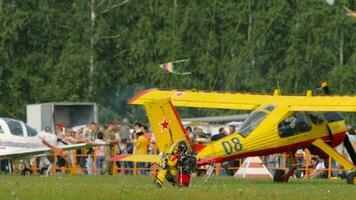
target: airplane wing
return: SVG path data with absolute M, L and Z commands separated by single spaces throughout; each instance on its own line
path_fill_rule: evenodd
M 184 90 L 175 90 L 153 89 L 145 90 L 138 94 L 129 101 L 129 104 L 144 104 L 145 102 L 158 100 L 159 99 L 171 99 L 173 105 L 178 106 L 187 107 L 210 108 L 232 109 L 247 110 L 252 110 L 263 104 L 271 99 L 271 95 L 259 95 L 236 93 L 210 92 L 206 91 Z
M 186 141 L 187 144 L 189 144 L 189 138 L 184 127 L 181 122 L 180 118 L 172 104 L 169 99 L 163 99 L 155 101 L 145 102 L 144 105 L 151 127 L 156 139 L 156 143 L 158 148 L 160 152 L 165 153 L 170 153 L 173 144 L 175 144 L 181 141 Z
M 47 147 L 42 147 L 32 148 L 6 151 L 6 149 L 0 152 L 0 160 L 3 159 L 15 159 L 24 158 L 41 156 L 45 154 L 53 152 L 53 150 L 51 148 Z M 63 145 L 59 145 L 55 147 L 58 148 L 59 148 L 63 150 L 63 151 L 76 149 L 83 148 L 87 148 L 99 145 L 100 144 L 81 143 L 79 144 Z
M 285 104 L 289 105 L 291 111 L 306 111 L 335 112 L 356 112 L 356 96 L 309 96 L 311 97 L 305 96 L 298 96 L 298 97 L 291 98 L 293 97 L 285 98 L 284 99 Z
M 158 100 L 164 98 L 169 98 L 175 106 L 189 107 L 208 108 L 233 109 L 244 110 L 253 110 L 262 105 L 271 104 L 288 106 L 291 111 L 324 111 L 347 112 L 356 112 L 356 96 L 291 96 L 279 95 L 278 92 L 273 95 L 261 94 L 234 93 L 224 92 L 214 92 L 190 90 L 175 90 L 153 89 L 147 89 L 138 94 L 129 101 L 129 104 L 144 104 L 145 102 Z
M 117 155 L 110 159 L 113 161 L 124 161 L 141 162 L 147 162 L 158 163 L 162 162 L 162 158 L 158 155 L 143 155 L 125 154 L 119 154 L 121 155 Z

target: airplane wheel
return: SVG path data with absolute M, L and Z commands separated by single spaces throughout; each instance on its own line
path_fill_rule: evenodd
M 22 172 L 23 177 L 24 176 L 28 176 L 32 175 L 32 170 L 27 168 L 25 168 Z
M 352 171 L 354 172 L 350 172 L 347 176 L 347 183 L 350 184 L 356 184 L 356 171 Z
M 279 169 L 275 170 L 274 176 L 273 178 L 274 182 L 284 182 L 284 178 L 285 170 L 284 170 Z
M 46 173 L 48 169 L 47 167 L 44 167 L 39 170 L 39 174 L 44 175 L 46 175 Z

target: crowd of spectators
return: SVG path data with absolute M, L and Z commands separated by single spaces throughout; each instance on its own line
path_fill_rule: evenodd
M 153 148 L 155 142 L 151 132 L 148 131 L 148 127 L 140 122 L 136 122 L 131 128 L 128 120 L 124 119 L 120 124 L 112 121 L 108 122 L 106 126 L 96 124 L 94 122 L 85 127 L 69 128 L 60 123 L 56 124 L 54 134 L 59 138 L 59 142 L 66 144 L 89 143 L 105 143 L 108 145 L 99 146 L 92 148 L 82 149 L 78 149 L 74 151 L 67 151 L 67 157 L 70 165 L 77 164 L 78 168 L 76 173 L 81 174 L 112 174 L 113 160 L 115 155 L 126 153 L 131 154 L 153 154 Z M 57 164 L 61 173 L 66 173 L 66 164 L 65 159 L 58 155 L 57 160 Z M 126 162 L 117 162 L 117 165 L 123 165 L 125 169 L 133 168 L 132 163 Z M 137 167 L 141 169 L 146 168 L 145 163 L 137 163 Z M 145 174 L 144 170 L 140 170 L 139 174 Z M 94 170 L 94 159 L 96 165 Z M 51 132 L 51 130 L 46 130 L 47 132 Z M 128 174 L 130 170 L 126 170 Z
M 37 158 L 38 167 L 44 173 L 51 173 L 53 168 L 57 169 L 55 173 L 64 174 L 69 173 L 69 166 L 77 165 L 76 174 L 98 175 L 103 174 L 107 175 L 113 172 L 113 158 L 120 154 L 157 154 L 158 150 L 155 147 L 155 139 L 154 134 L 150 132 L 147 125 L 137 122 L 131 125 L 127 119 L 123 119 L 121 123 L 111 121 L 104 125 L 93 123 L 83 127 L 76 127 L 70 128 L 61 123 L 56 124 L 54 132 L 47 128 L 45 132 L 54 134 L 59 138 L 58 143 L 68 144 L 87 143 L 106 143 L 108 145 L 91 148 L 66 151 L 66 159 L 60 156 L 55 159 L 51 156 Z M 225 137 L 228 135 L 236 133 L 236 127 L 230 124 L 228 132 L 224 127 L 219 128 L 218 133 L 212 134 L 204 132 L 202 127 L 186 127 L 186 131 L 191 141 L 193 148 L 198 148 L 205 145 L 211 141 L 215 141 Z M 305 173 L 304 169 L 307 164 L 311 169 L 309 175 L 311 177 L 325 177 L 327 165 L 324 161 L 316 156 L 312 156 L 307 161 L 303 148 L 296 152 L 298 167 L 297 177 L 303 177 Z M 270 169 L 281 168 L 289 164 L 285 157 L 275 154 L 263 157 L 265 165 Z M 239 161 L 233 160 L 222 163 L 219 175 L 233 175 L 241 164 L 242 160 Z M 133 174 L 134 163 L 130 162 L 115 162 L 117 169 L 124 169 L 124 174 Z M 144 163 L 136 163 L 137 175 L 146 175 L 152 173 L 150 164 Z M 349 136 L 355 146 L 356 137 L 354 129 L 349 129 Z M 332 170 L 332 176 L 343 176 L 343 170 Z M 345 156 L 349 156 L 341 145 L 336 149 Z M 342 168 L 333 161 L 332 168 Z M 33 166 L 34 160 L 31 163 Z

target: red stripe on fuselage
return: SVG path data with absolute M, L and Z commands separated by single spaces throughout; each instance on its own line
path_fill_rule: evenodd
M 190 139 L 186 131 L 186 130 L 181 122 L 180 116 L 178 114 L 176 110 L 171 101 L 169 101 L 169 104 L 179 124 L 181 129 L 182 129 L 183 132 L 188 142 L 190 142 Z
M 276 153 L 288 152 L 302 148 L 306 148 L 311 146 L 312 142 L 319 138 L 315 138 L 310 140 L 293 144 L 279 147 L 277 147 L 261 150 L 250 152 L 248 152 L 227 157 L 215 158 L 203 158 L 198 160 L 198 164 L 208 164 L 212 162 L 212 160 L 213 160 L 218 163 L 230 160 L 232 160 L 245 157 L 257 156 L 261 156 Z M 333 135 L 333 142 L 331 146 L 332 147 L 334 147 L 340 144 L 343 140 L 346 134 L 345 131 Z M 331 138 L 329 136 L 325 136 L 320 138 L 323 140 L 328 140 Z

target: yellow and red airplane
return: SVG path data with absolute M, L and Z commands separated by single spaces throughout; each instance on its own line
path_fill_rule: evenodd
M 180 141 L 191 142 L 182 124 L 174 106 L 245 110 L 252 110 L 249 116 L 236 132 L 209 144 L 197 154 L 197 164 L 204 164 L 224 161 L 251 156 L 259 156 L 283 152 L 289 152 L 292 166 L 296 163 L 294 154 L 298 148 L 309 148 L 313 154 L 317 154 L 325 158 L 330 156 L 349 171 L 346 181 L 350 184 L 356 184 L 356 155 L 346 133 L 347 129 L 344 119 L 339 112 L 356 112 L 356 96 L 312 96 L 312 92 L 308 91 L 306 96 L 287 96 L 281 95 L 279 90 L 275 90 L 273 95 L 216 92 L 189 90 L 148 89 L 138 94 L 130 100 L 128 104 L 143 104 L 145 108 L 152 130 L 155 135 L 160 152 L 169 153 L 172 146 Z M 161 162 L 160 156 L 138 155 L 122 156 L 120 160 L 148 162 Z M 294 167 L 287 171 L 275 171 L 274 182 L 288 182 L 288 178 L 293 174 Z M 352 160 L 351 162 L 332 148 L 343 142 Z

